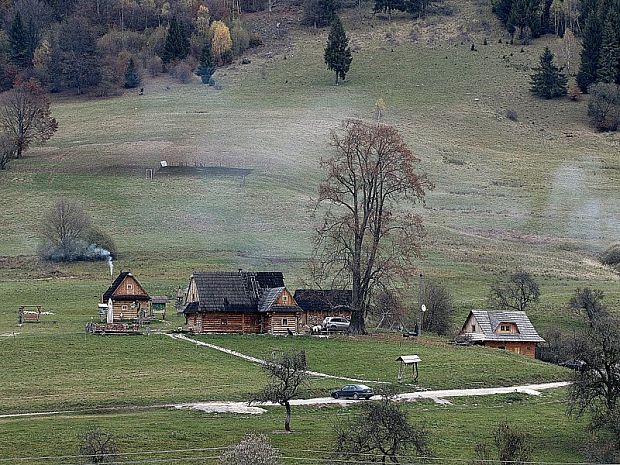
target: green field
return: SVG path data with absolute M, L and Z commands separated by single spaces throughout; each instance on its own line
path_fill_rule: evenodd
M 326 407 L 322 408 L 295 408 L 293 412 L 293 434 L 282 434 L 283 410 L 274 408 L 260 416 L 243 416 L 204 414 L 198 412 L 166 410 L 115 412 L 97 415 L 85 414 L 36 418 L 0 419 L 2 430 L 12 440 L 0 443 L 0 457 L 30 457 L 74 455 L 77 447 L 79 432 L 95 425 L 117 434 L 123 454 L 129 454 L 118 460 L 135 460 L 178 459 L 171 463 L 192 464 L 202 457 L 198 463 L 216 463 L 210 457 L 217 456 L 221 450 L 188 450 L 193 449 L 220 448 L 235 442 L 246 432 L 264 432 L 286 457 L 308 457 L 319 463 L 332 443 L 334 425 L 357 412 L 354 407 L 343 409 Z M 456 463 L 473 458 L 473 445 L 479 441 L 492 441 L 493 431 L 500 422 L 508 418 L 515 427 L 529 432 L 534 447 L 534 460 L 572 462 L 580 459 L 580 446 L 586 438 L 582 421 L 567 421 L 562 401 L 565 393 L 558 391 L 545 393 L 542 397 L 533 399 L 516 396 L 496 396 L 454 401 L 454 405 L 446 407 L 424 402 L 410 404 L 406 409 L 412 421 L 424 425 L 430 432 L 434 455 L 442 464 Z M 26 463 L 50 463 L 44 460 L 31 460 Z M 66 458 L 63 463 L 77 463 Z M 300 463 L 288 459 L 286 463 Z M 36 437 L 36 447 L 31 447 Z
M 546 37 L 527 47 L 509 46 L 495 21 L 489 18 L 485 1 L 451 2 L 455 15 L 418 20 L 367 18 L 360 26 L 353 11 L 344 15 L 356 53 L 346 84 L 335 86 L 323 63 L 322 50 L 327 31 L 291 30 L 285 46 L 258 48 L 247 65 L 236 64 L 215 74 L 223 90 L 192 83 L 184 86 L 164 77 L 146 81 L 143 96 L 132 93 L 104 100 L 55 95 L 51 108 L 60 128 L 46 146 L 34 148 L 0 174 L 0 350 L 0 413 L 68 409 L 86 412 L 47 417 L 0 419 L 0 458 L 74 454 L 77 434 L 95 424 L 119 434 L 125 452 L 223 447 L 249 431 L 265 431 L 287 456 L 319 456 L 330 443 L 332 424 L 355 409 L 295 408 L 292 435 L 280 434 L 282 412 L 276 408 L 257 418 L 166 410 L 91 410 L 202 400 L 244 400 L 264 381 L 258 366 L 158 334 L 182 325 L 183 319 L 174 315 L 154 325 L 150 337 L 91 337 L 83 333 L 85 323 L 97 318 L 97 302 L 111 281 L 105 262 L 58 264 L 41 262 L 36 255 L 42 214 L 61 197 L 78 200 L 118 245 L 115 270 L 131 270 L 151 294 L 175 295 L 194 270 L 283 270 L 289 290 L 308 285 L 306 262 L 311 253 L 314 221 L 309 210 L 322 175 L 318 160 L 330 154 L 329 133 L 346 117 L 373 118 L 375 101 L 381 97 L 388 106 L 383 121 L 398 127 L 436 187 L 418 208 L 426 226 L 420 272 L 450 288 L 456 307 L 455 330 L 471 308 L 485 307 L 489 284 L 500 274 L 524 266 L 541 281 L 541 301 L 527 312 L 541 333 L 555 327 L 571 333 L 579 324 L 566 305 L 577 286 L 603 288 L 612 307 L 620 304 L 620 276 L 597 263 L 598 253 L 620 239 L 620 135 L 595 133 L 587 126 L 586 101 L 539 101 L 529 94 L 529 74 L 546 44 L 560 56 L 560 42 Z M 397 375 L 397 355 L 417 353 L 422 357 L 420 387 L 433 389 L 506 385 L 568 379 L 567 370 L 498 351 L 450 346 L 446 339 L 427 337 L 416 343 L 377 334 L 363 339 L 340 337 L 330 339 L 208 336 L 203 339 L 256 356 L 267 356 L 275 349 L 304 348 L 311 368 L 330 374 L 389 381 Z M 562 390 L 538 398 L 498 397 L 455 400 L 449 407 L 420 402 L 407 407 L 412 418 L 421 420 L 432 430 L 437 457 L 470 460 L 475 440 L 489 438 L 498 422 L 507 419 L 532 433 L 536 460 L 579 462 L 586 433 L 583 422 L 566 418 Z M 157 169 L 160 161 L 253 168 L 243 185 L 236 177 L 145 177 L 146 169 Z M 16 328 L 17 307 L 36 303 L 55 313 L 42 323 Z M 324 395 L 338 381 L 314 379 L 303 395 Z M 505 117 L 507 109 L 519 114 L 516 122 Z

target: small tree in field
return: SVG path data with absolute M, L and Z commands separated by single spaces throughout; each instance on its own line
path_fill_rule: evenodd
M 281 465 L 280 453 L 276 448 L 272 447 L 267 436 L 260 434 L 247 434 L 240 443 L 230 447 L 220 455 L 218 465 Z
M 215 64 L 210 45 L 206 44 L 202 50 L 200 61 L 196 73 L 200 77 L 203 84 L 209 84 L 212 76 L 215 70 Z
M 540 295 L 540 290 L 538 284 L 532 275 L 526 271 L 520 270 L 508 276 L 508 279 L 498 279 L 491 287 L 489 299 L 491 305 L 503 310 L 511 310 L 524 311 L 531 303 L 539 301 Z
M 329 69 L 335 72 L 336 84 L 338 84 L 339 79 L 344 80 L 349 70 L 352 60 L 351 50 L 349 46 L 349 39 L 346 34 L 340 18 L 335 16 L 329 33 L 327 45 L 325 49 L 324 58 L 326 64 Z
M 293 351 L 291 352 L 286 352 L 280 355 L 274 355 L 271 359 L 267 361 L 263 367 L 268 377 L 268 381 L 263 391 L 258 394 L 254 400 L 265 402 L 270 402 L 279 404 L 285 407 L 286 411 L 285 424 L 285 428 L 286 432 L 290 432 L 291 411 L 290 400 L 294 398 L 297 394 L 299 389 L 307 382 L 309 376 L 307 372 L 306 356 L 304 351 Z
M 486 443 L 482 442 L 475 444 L 475 458 L 472 462 L 472 465 L 481 465 L 498 463 L 501 465 L 523 465 L 530 462 L 531 452 L 531 447 L 529 439 L 526 434 L 511 427 L 507 422 L 503 422 L 498 427 L 494 433 L 493 448 Z
M 14 88 L 0 95 L 0 127 L 12 142 L 14 146 L 14 157 L 19 159 L 34 141 L 42 143 L 52 137 L 58 126 L 56 121 L 51 115 L 49 99 L 37 81 L 30 80 L 23 82 L 18 82 Z
M 422 301 L 426 306 L 426 310 L 423 314 L 423 319 L 422 326 L 424 331 L 430 331 L 440 335 L 445 335 L 450 332 L 452 315 L 454 310 L 450 294 L 447 288 L 438 284 L 431 282 L 427 282 L 423 290 Z
M 224 63 L 226 55 L 228 55 L 232 48 L 232 40 L 228 26 L 223 21 L 214 21 L 211 26 L 211 52 L 218 63 Z
M 83 456 L 86 463 L 93 464 L 101 464 L 112 463 L 116 461 L 115 454 L 119 453 L 115 438 L 111 433 L 95 428 L 89 430 L 80 436 L 79 454 Z
M 130 58 L 127 65 L 125 73 L 125 77 L 124 88 L 135 88 L 141 85 L 141 81 L 134 59 Z
M 540 98 L 550 99 L 565 95 L 567 94 L 567 77 L 553 62 L 554 56 L 547 46 L 540 58 L 540 66 L 532 76 L 532 84 L 531 91 Z
M 616 84 L 599 82 L 594 84 L 589 87 L 589 92 L 591 97 L 588 103 L 588 113 L 591 125 L 600 131 L 616 131 L 620 125 L 620 86 Z
M 386 463 L 399 464 L 401 459 L 410 464 L 414 456 L 427 456 L 431 455 L 428 432 L 421 426 L 412 424 L 408 419 L 407 415 L 397 403 L 393 401 L 389 393 L 384 393 L 381 400 L 377 402 L 364 403 L 358 416 L 336 427 L 335 463 L 349 464 L 366 463 Z

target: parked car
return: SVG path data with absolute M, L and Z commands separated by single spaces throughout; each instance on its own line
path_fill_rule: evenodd
M 340 389 L 332 391 L 331 396 L 336 399 L 340 398 L 344 398 L 353 399 L 357 400 L 362 398 L 369 399 L 374 395 L 374 391 L 366 385 L 356 384 L 354 385 L 346 385 Z
M 342 317 L 326 317 L 323 321 L 321 326 L 323 330 L 334 331 L 346 331 L 349 329 L 350 323 L 346 318 Z

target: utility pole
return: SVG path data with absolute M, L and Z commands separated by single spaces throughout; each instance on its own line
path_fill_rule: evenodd
M 418 325 L 418 337 L 422 335 L 423 312 L 422 294 L 423 286 L 423 275 L 421 272 L 419 275 L 419 282 L 418 305 L 419 320 Z

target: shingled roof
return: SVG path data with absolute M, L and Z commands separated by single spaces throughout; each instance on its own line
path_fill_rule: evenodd
M 110 286 L 104 293 L 102 297 L 102 303 L 107 303 L 117 289 L 121 284 L 125 278 L 129 276 L 134 277 L 130 272 L 121 272 L 116 278 Z M 120 295 L 114 296 L 114 300 L 151 300 L 147 293 L 147 295 L 137 294 L 136 295 L 130 294 L 132 295 L 126 294 L 128 295 Z
M 313 310 L 318 311 L 322 310 L 329 311 L 336 307 L 347 307 L 351 305 L 352 295 L 352 290 L 328 289 L 329 290 L 316 289 L 297 289 L 294 295 L 294 298 L 299 306 L 306 311 Z
M 481 332 L 475 332 L 467 331 L 464 324 L 461 333 L 469 336 L 472 342 L 496 341 L 515 342 L 546 342 L 537 332 L 525 313 L 521 311 L 496 311 L 472 310 L 470 313 L 476 320 Z M 501 323 L 512 323 L 516 325 L 518 333 L 497 333 L 496 331 Z M 471 318 L 467 317 L 466 324 Z
M 282 272 L 193 272 L 192 277 L 196 285 L 198 296 L 198 303 L 187 303 L 183 313 L 228 312 L 254 313 L 258 311 L 259 304 L 268 289 L 275 288 L 285 288 Z
M 302 310 L 299 306 L 290 304 L 276 304 L 277 301 L 285 290 L 285 287 L 279 287 L 275 288 L 267 289 L 263 294 L 258 304 L 258 311 L 262 313 L 271 312 L 282 312 L 286 313 L 297 312 L 301 312 Z

